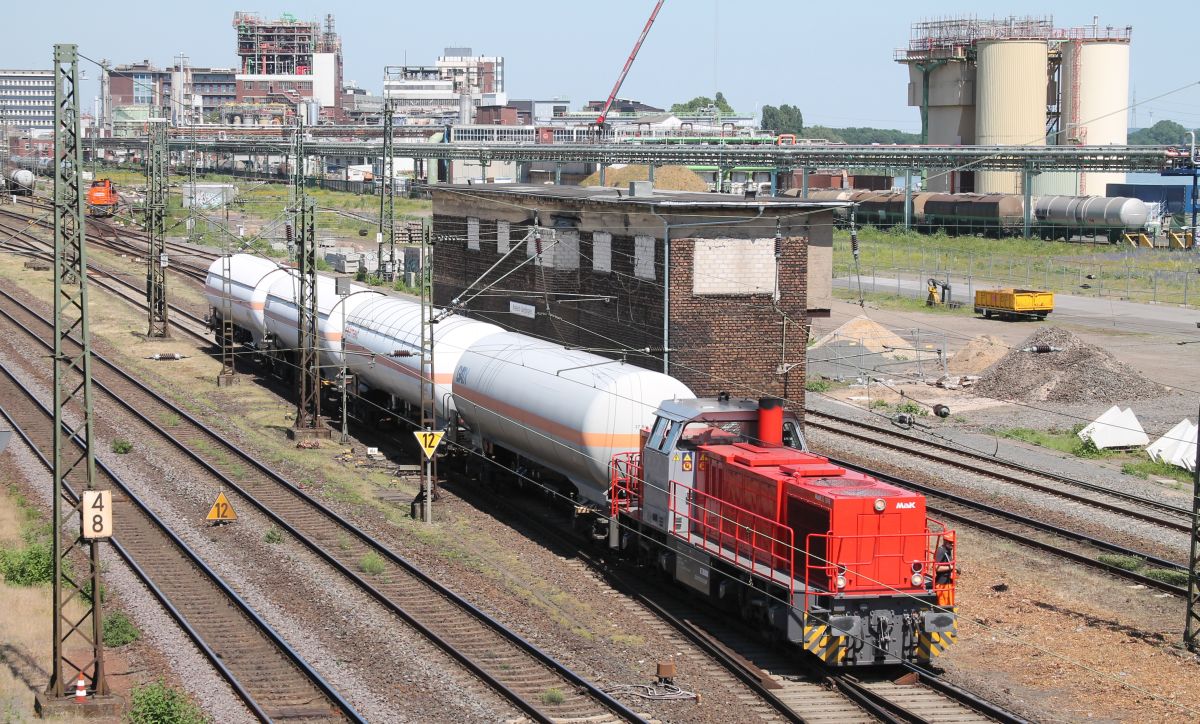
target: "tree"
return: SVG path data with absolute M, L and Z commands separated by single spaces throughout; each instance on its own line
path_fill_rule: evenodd
M 704 96 L 698 96 L 685 103 L 675 103 L 670 110 L 672 114 L 694 114 L 707 112 L 714 105 L 722 115 L 733 115 L 735 111 L 721 92 L 717 92 L 715 99 Z
M 1168 120 L 1162 120 L 1147 128 L 1140 129 L 1129 134 L 1127 142 L 1131 145 L 1177 145 L 1183 143 L 1188 131 L 1185 127 L 1178 123 Z
M 764 129 L 772 130 L 778 133 L 787 133 L 801 135 L 804 131 L 803 115 L 798 107 L 786 104 L 779 107 L 765 105 L 762 110 L 762 120 L 761 124 Z

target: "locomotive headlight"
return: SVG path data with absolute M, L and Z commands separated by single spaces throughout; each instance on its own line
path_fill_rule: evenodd
M 886 501 L 882 498 L 877 498 L 874 502 L 874 511 L 881 513 L 885 510 L 886 506 Z
M 837 588 L 841 589 L 846 587 L 847 583 L 846 576 L 839 574 L 836 579 Z
M 911 582 L 912 586 L 917 587 L 921 586 L 924 582 L 924 578 L 923 574 L 919 573 L 914 573 L 911 578 Z

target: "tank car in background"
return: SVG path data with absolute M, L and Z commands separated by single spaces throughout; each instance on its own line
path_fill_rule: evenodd
M 1145 202 L 1135 198 L 1088 196 L 1032 196 L 1031 234 L 1045 240 L 1101 237 L 1113 242 L 1120 241 L 1124 234 L 1144 231 L 1150 219 L 1151 209 Z M 1024 196 L 1012 194 L 941 193 L 919 192 L 911 195 L 910 225 L 917 231 L 928 234 L 943 232 L 951 236 L 978 235 L 996 238 L 1024 235 Z M 905 224 L 905 193 L 892 191 L 814 190 L 809 192 L 809 198 L 815 200 L 848 200 L 858 204 L 855 220 L 858 225 L 891 228 Z M 838 218 L 842 224 L 848 223 L 848 212 L 839 209 Z M 788 194 L 799 195 L 793 188 Z
M 33 171 L 26 169 L 11 169 L 5 173 L 5 178 L 7 182 L 5 190 L 9 193 L 16 196 L 33 196 L 36 186 L 36 177 Z
M 591 521 L 593 537 L 638 558 L 691 591 L 742 615 L 772 641 L 787 642 L 837 668 L 930 660 L 954 640 L 953 584 L 933 590 L 934 551 L 947 531 L 927 519 L 923 497 L 845 469 L 807 452 L 799 421 L 776 400 L 697 399 L 683 383 L 667 375 L 453 314 L 440 314 L 434 333 L 433 381 L 437 389 L 437 423 L 472 464 L 488 458 L 523 479 L 570 494 L 578 516 Z M 316 284 L 322 375 L 344 362 L 355 375 L 355 391 L 367 408 L 412 412 L 420 407 L 421 311 L 418 303 L 353 284 L 348 296 L 337 296 L 332 278 L 320 275 Z M 291 369 L 296 338 L 296 271 L 250 255 L 234 255 L 228 281 L 222 276 L 223 260 L 212 262 L 205 287 L 216 329 L 228 301 L 237 340 L 255 350 L 272 368 Z M 483 465 L 479 476 L 488 478 L 494 466 Z

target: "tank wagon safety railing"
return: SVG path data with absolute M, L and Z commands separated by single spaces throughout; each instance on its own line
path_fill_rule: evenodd
M 831 590 L 845 588 L 853 589 L 853 594 L 876 595 L 890 595 L 899 590 L 923 588 L 935 573 L 935 553 L 945 533 L 945 527 L 939 522 L 930 520 L 942 530 L 934 530 L 932 526 L 923 533 L 874 533 L 850 535 L 810 534 L 806 537 L 804 590 L 818 589 Z M 894 559 L 897 571 L 904 571 L 899 581 L 888 582 L 880 569 L 881 560 Z M 922 551 L 921 558 L 906 557 L 907 543 L 920 544 Z M 922 583 L 918 586 L 911 585 L 911 577 L 917 574 L 922 575 Z M 955 565 L 952 559 L 948 565 Z
M 627 452 L 614 455 L 609 464 L 611 485 L 610 490 L 610 512 L 614 519 L 623 511 L 639 508 L 641 503 L 641 452 Z
M 703 546 L 707 552 L 738 567 L 761 576 L 764 572 L 758 566 L 765 566 L 774 582 L 781 583 L 778 574 L 785 576 L 790 600 L 795 591 L 794 561 L 795 543 L 793 529 L 775 521 L 703 492 L 694 490 L 672 481 L 668 509 L 675 515 L 686 519 L 688 526 L 672 526 L 672 534 L 692 544 L 691 533 L 700 536 L 707 545 Z M 686 496 L 677 496 L 676 489 L 688 489 Z
M 396 157 L 499 162 L 536 161 L 570 163 L 750 166 L 785 168 L 809 168 L 831 166 L 953 169 L 967 165 L 976 170 L 1024 170 L 1028 164 L 1039 170 L 1154 171 L 1191 163 L 1175 146 L 952 146 L 811 144 L 761 146 L 729 144 L 661 146 L 627 143 L 580 144 L 464 143 L 394 143 Z M 288 155 L 292 147 L 290 139 L 169 140 L 170 150 L 250 154 Z M 305 146 L 311 156 L 379 156 L 383 139 L 365 141 L 334 141 L 314 139 Z M 144 147 L 145 138 L 96 138 L 96 145 L 106 150 L 125 149 L 136 151 Z

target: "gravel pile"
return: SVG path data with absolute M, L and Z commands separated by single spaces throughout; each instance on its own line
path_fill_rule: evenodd
M 659 189 L 681 191 L 708 192 L 708 184 L 694 172 L 684 166 L 660 166 L 655 169 L 654 186 Z M 627 165 L 625 166 L 610 166 L 605 172 L 605 186 L 623 188 L 631 181 L 644 181 L 649 179 L 648 165 Z M 599 186 L 599 172 L 597 171 L 579 182 L 581 186 Z
M 1169 389 L 1145 378 L 1130 368 L 1105 349 L 1086 343 L 1068 330 L 1046 326 L 1017 345 L 984 372 L 974 389 L 978 395 L 1018 401 L 1091 402 L 1112 403 L 1163 396 Z M 1048 353 L 1029 353 L 1020 350 L 1039 345 L 1047 345 L 1062 350 Z

